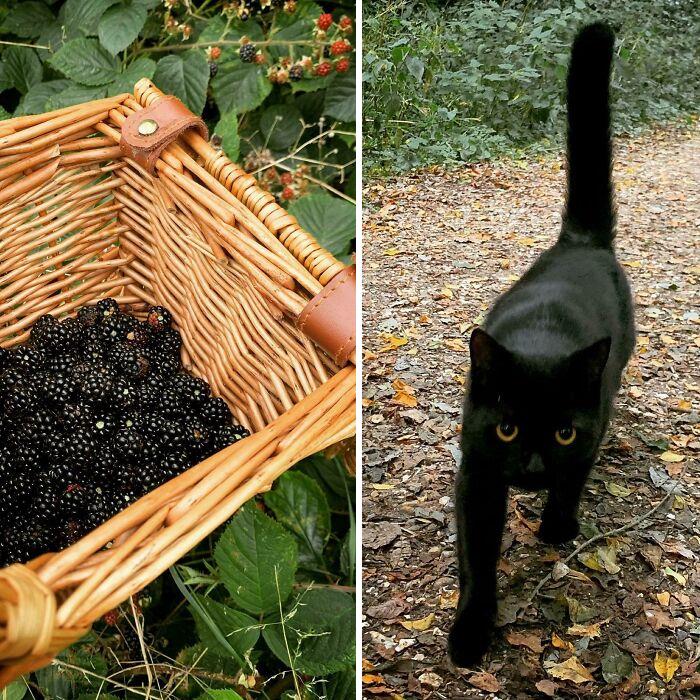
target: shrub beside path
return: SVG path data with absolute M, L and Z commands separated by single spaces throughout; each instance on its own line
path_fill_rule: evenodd
M 468 337 L 489 306 L 557 236 L 563 202 L 564 174 L 561 158 L 481 164 L 446 173 L 435 169 L 368 184 L 365 191 L 363 312 L 364 316 L 364 698 L 691 697 L 700 690 L 700 470 L 700 172 L 700 129 L 660 130 L 618 143 L 615 170 L 619 213 L 618 252 L 633 284 L 637 306 L 638 346 L 621 388 L 615 420 L 582 502 L 583 534 L 573 543 L 554 549 L 535 539 L 543 497 L 512 491 L 499 576 L 501 626 L 499 636 L 480 669 L 454 669 L 446 657 L 446 635 L 457 597 L 452 494 L 457 459 L 461 400 L 468 369 Z M 562 561 L 587 539 L 630 522 L 658 505 L 678 480 L 675 490 L 649 518 L 615 537 L 596 540 L 563 565 Z M 534 589 L 549 574 L 532 601 Z

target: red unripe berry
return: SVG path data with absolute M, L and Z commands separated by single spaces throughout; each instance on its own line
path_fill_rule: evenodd
M 282 198 L 282 199 L 287 200 L 293 199 L 295 195 L 294 191 L 291 187 L 287 186 L 283 190 L 281 194 Z
M 211 60 L 215 60 L 214 61 L 218 60 L 221 55 L 221 48 L 217 46 L 215 46 L 211 48 Z
M 114 626 L 117 624 L 119 617 L 119 611 L 116 609 L 114 609 L 109 611 L 103 616 L 103 620 L 106 624 L 110 626 Z
M 323 62 L 318 65 L 314 71 L 317 76 L 322 77 L 329 75 L 332 69 L 332 66 L 330 62 Z
M 339 27 L 342 29 L 348 29 L 352 27 L 352 20 L 349 16 L 344 16 L 340 19 L 339 23 Z
M 343 58 L 335 63 L 335 70 L 339 73 L 343 73 L 347 72 L 350 66 L 350 62 L 348 58 Z
M 292 183 L 293 179 L 292 173 L 288 172 L 285 172 L 280 175 L 280 182 L 285 185 L 288 185 Z
M 324 13 L 319 16 L 316 23 L 318 28 L 323 31 L 327 31 L 333 23 L 333 16 L 329 13 Z
M 336 56 L 341 55 L 348 52 L 352 49 L 351 45 L 345 40 L 339 40 L 332 43 L 330 47 L 330 51 L 332 55 Z

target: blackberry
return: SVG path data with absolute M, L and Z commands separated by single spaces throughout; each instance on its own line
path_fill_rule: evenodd
M 153 332 L 158 333 L 165 329 L 170 327 L 173 321 L 172 316 L 168 310 L 160 306 L 149 307 L 149 309 L 146 322 Z
M 47 360 L 46 354 L 42 349 L 22 346 L 15 351 L 12 356 L 12 363 L 20 372 L 31 374 L 42 370 Z
M 111 298 L 107 298 L 98 302 L 95 307 L 97 310 L 102 321 L 111 316 L 119 314 L 119 306 L 115 300 Z
M 216 452 L 224 449 L 234 443 L 249 436 L 250 434 L 248 430 L 241 426 L 235 425 L 220 426 L 214 434 L 211 442 L 212 446 Z
M 218 65 L 217 63 L 212 61 L 213 62 L 209 62 L 209 73 L 211 78 L 213 78 L 217 75 L 218 71 Z
M 33 476 L 40 472 L 41 460 L 41 454 L 35 445 L 27 444 L 23 444 L 18 450 L 15 457 L 15 469 L 28 477 Z
M 125 342 L 117 342 L 111 349 L 109 353 L 109 362 L 118 373 L 131 377 L 144 376 L 148 371 L 150 363 L 143 354 L 135 347 Z
M 118 423 L 112 415 L 105 413 L 93 415 L 86 424 L 86 429 L 95 439 L 103 441 L 109 440 L 118 428 Z
M 180 373 L 171 379 L 170 386 L 181 396 L 184 403 L 194 406 L 201 406 L 210 396 L 211 389 L 205 380 L 185 373 Z
M 160 391 L 156 388 L 145 382 L 138 386 L 136 403 L 144 410 L 149 410 L 151 409 L 160 403 L 161 395 Z
M 0 374 L 0 397 L 6 396 L 10 389 L 20 382 L 24 380 L 25 376 L 20 370 L 11 366 Z
M 17 382 L 7 393 L 5 397 L 5 412 L 10 416 L 19 416 L 27 413 L 36 407 L 38 403 L 38 397 L 36 392 L 31 385 L 25 382 Z
M 129 330 L 126 337 L 126 342 L 136 347 L 141 348 L 146 347 L 151 339 L 151 333 L 148 325 L 144 323 L 139 322 L 136 326 Z
M 210 398 L 203 402 L 199 410 L 199 415 L 206 424 L 213 426 L 230 424 L 232 421 L 232 414 L 226 402 L 221 398 Z
M 59 322 L 55 321 L 49 324 L 42 330 L 38 339 L 33 342 L 34 346 L 45 351 L 50 354 L 59 354 L 64 353 L 72 349 L 78 342 L 77 326 L 73 323 L 66 323 L 74 319 L 67 319 L 63 322 Z
M 107 403 L 111 400 L 115 382 L 110 371 L 104 367 L 97 367 L 87 374 L 81 384 L 80 389 L 82 400 L 89 405 L 99 405 Z
M 52 328 L 59 323 L 52 315 L 48 314 L 47 315 L 41 316 L 34 324 L 30 332 L 30 343 L 35 347 L 42 347 L 51 328 Z
M 0 347 L 0 371 L 4 370 L 5 368 L 10 362 L 12 358 L 12 352 L 5 348 Z
M 93 456 L 99 446 L 93 433 L 88 428 L 81 428 L 70 435 L 70 444 L 69 455 L 78 469 L 81 469 L 89 466 L 93 460 Z
M 44 366 L 45 371 L 52 374 L 70 372 L 79 362 L 78 356 L 73 354 L 63 354 L 49 357 Z
M 131 329 L 131 325 L 128 320 L 129 317 L 119 313 L 115 313 L 110 315 L 103 319 L 100 329 L 101 333 L 101 339 L 103 343 L 111 344 L 125 340 L 128 333 Z
M 49 376 L 44 387 L 44 395 L 49 405 L 60 407 L 71 402 L 74 398 L 78 390 L 77 384 L 71 374 L 55 374 Z
M 304 71 L 303 66 L 297 64 L 292 66 L 289 70 L 289 79 L 293 82 L 297 82 L 304 78 Z
M 113 380 L 111 395 L 114 402 L 119 408 L 129 408 L 135 404 L 138 396 L 138 388 L 132 380 L 123 376 L 118 376 Z
M 161 470 L 168 479 L 173 478 L 193 466 L 193 461 L 187 452 L 180 451 L 171 453 L 164 458 L 160 465 Z
M 49 410 L 41 409 L 36 412 L 25 420 L 24 427 L 25 433 L 32 442 L 39 445 L 43 445 L 52 439 L 55 435 L 56 429 L 58 425 L 58 420 L 55 414 Z
M 84 331 L 83 326 L 77 318 L 69 317 L 60 322 L 61 329 L 65 339 L 66 349 L 73 349 L 82 344 Z
M 183 430 L 187 447 L 196 455 L 201 455 L 209 442 L 209 431 L 203 422 L 196 420 L 189 420 L 183 425 Z
M 95 340 L 91 340 L 82 347 L 81 355 L 84 360 L 94 363 L 102 363 L 106 361 L 108 354 L 108 348 L 102 342 Z
M 251 43 L 247 43 L 240 47 L 239 52 L 239 57 L 242 62 L 247 63 L 252 63 L 255 59 L 257 52 L 255 45 Z
M 181 368 L 181 363 L 179 357 L 168 354 L 160 354 L 151 352 L 149 355 L 149 360 L 153 369 L 159 374 L 165 377 L 169 377 L 177 373 Z
M 151 348 L 157 349 L 160 352 L 167 353 L 179 357 L 182 346 L 182 339 L 179 332 L 172 328 L 166 328 L 153 337 L 151 344 Z
M 77 317 L 78 321 L 85 327 L 93 327 L 101 320 L 101 311 L 95 306 L 85 306 L 78 310 Z
M 110 443 L 111 449 L 118 455 L 129 461 L 137 460 L 143 448 L 143 438 L 136 432 L 128 429 L 119 431 L 114 437 Z

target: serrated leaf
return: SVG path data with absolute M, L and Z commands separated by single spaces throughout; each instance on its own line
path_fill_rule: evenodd
M 299 472 L 287 472 L 278 479 L 273 489 L 264 495 L 265 504 L 274 512 L 276 519 L 296 536 L 299 546 L 299 563 L 301 567 L 316 570 L 325 570 L 324 552 L 330 533 L 330 510 L 324 493 L 315 480 Z
M 45 25 L 54 21 L 54 17 L 49 8 L 42 2 L 31 0 L 20 3 L 10 10 L 3 23 L 1 29 L 2 32 L 10 33 L 23 38 L 34 38 L 40 36 Z
M 15 88 L 23 95 L 27 93 L 31 87 L 41 81 L 43 72 L 41 64 L 35 50 L 27 47 L 9 46 L 2 52 L 3 79 L 6 83 Z
M 63 26 L 57 19 L 43 25 L 41 33 L 36 41 L 37 45 L 50 47 L 47 49 L 37 49 L 38 56 L 42 62 L 46 62 L 54 53 L 58 51 L 65 41 L 72 37 L 66 36 Z
M 16 113 L 17 115 L 38 114 L 48 111 L 47 104 L 50 98 L 55 95 L 60 93 L 71 85 L 71 81 L 64 79 L 57 80 L 34 84 L 21 100 Z
M 27 689 L 27 683 L 21 679 L 16 681 L 15 681 L 4 687 L 0 693 L 0 700 L 21 700 L 25 697 Z
M 295 106 L 286 104 L 277 104 L 266 108 L 260 119 L 260 130 L 267 146 L 274 151 L 285 151 L 294 145 L 304 131 L 303 119 L 301 113 Z
M 669 654 L 664 651 L 657 651 L 654 661 L 654 667 L 658 675 L 666 682 L 670 682 L 680 666 L 680 655 L 678 651 L 674 649 Z
M 156 63 L 152 59 L 145 57 L 139 57 L 117 76 L 116 79 L 107 86 L 107 95 L 118 95 L 126 92 L 132 93 L 135 85 L 140 79 L 145 78 L 152 79 L 155 73 L 156 67 Z
M 290 595 L 294 581 L 298 558 L 296 540 L 280 525 L 257 509 L 253 503 L 248 503 L 235 515 L 217 543 L 214 555 L 223 581 L 235 604 L 246 611 L 255 614 L 277 611 Z
M 85 36 L 96 35 L 100 18 L 111 6 L 116 4 L 120 0 L 67 0 L 59 12 L 59 18 L 67 29 L 74 33 L 79 32 Z
M 205 620 L 203 614 L 195 607 L 190 608 L 193 614 L 200 639 L 210 650 L 219 655 L 225 656 L 231 653 L 222 645 L 213 633 L 208 623 L 212 623 L 216 626 L 231 647 L 244 659 L 259 639 L 259 625 L 254 619 L 242 612 L 207 597 L 195 594 L 194 596 L 209 619 Z
M 178 55 L 168 55 L 158 61 L 153 79 L 157 87 L 167 94 L 172 94 L 182 100 L 189 109 L 198 116 L 204 108 L 209 77 L 209 67 L 203 52 L 195 50 L 191 50 Z
M 244 700 L 236 691 L 229 689 L 216 689 L 206 688 L 203 695 L 199 696 L 198 700 Z
M 356 95 L 355 76 L 354 71 L 350 71 L 337 77 L 327 90 L 325 95 L 324 112 L 325 115 L 342 122 L 352 122 L 355 120 L 356 102 Z
M 89 86 L 105 85 L 116 79 L 118 66 L 116 59 L 112 56 L 95 39 L 77 38 L 66 43 L 49 59 L 49 64 L 64 75 L 79 84 Z
M 294 599 L 288 610 L 294 610 L 293 614 L 286 613 L 283 630 L 278 615 L 267 621 L 262 634 L 272 652 L 285 664 L 301 673 L 312 675 L 324 675 L 351 668 L 354 662 L 355 620 L 355 606 L 353 598 L 347 594 L 337 590 L 312 588 L 303 592 Z
M 349 252 L 351 243 L 355 236 L 355 205 L 326 194 L 312 194 L 301 197 L 289 205 L 289 212 L 297 218 L 301 226 L 314 235 L 318 242 L 334 255 L 343 255 Z
M 92 87 L 71 83 L 59 92 L 54 94 L 48 98 L 45 107 L 47 111 L 63 108 L 106 97 L 106 88 L 103 86 L 96 86 Z
M 231 161 L 236 162 L 239 156 L 240 140 L 238 132 L 238 119 L 235 112 L 221 114 L 221 117 L 215 128 L 214 133 L 221 137 L 221 145 L 224 152 Z
M 263 68 L 256 64 L 245 64 L 236 57 L 220 63 L 217 75 L 212 81 L 212 89 L 217 105 L 222 113 L 234 111 L 239 115 L 252 110 L 261 105 L 272 90 L 272 85 L 266 76 Z
M 629 677 L 633 670 L 634 664 L 632 657 L 627 653 L 617 647 L 614 643 L 610 642 L 607 647 L 601 663 L 601 669 L 604 680 L 609 684 L 616 685 Z
M 122 2 L 109 8 L 100 18 L 98 26 L 98 34 L 100 42 L 111 54 L 115 55 L 130 45 L 138 36 L 146 21 L 147 15 L 146 8 L 137 3 L 126 4 Z

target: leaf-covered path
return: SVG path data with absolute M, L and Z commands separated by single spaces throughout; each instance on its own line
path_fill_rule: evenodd
M 426 172 L 368 185 L 365 196 L 363 313 L 365 355 L 364 400 L 364 698 L 696 697 L 700 690 L 700 476 L 697 459 L 700 446 L 700 132 L 661 131 L 619 144 L 615 169 L 619 215 L 618 252 L 635 288 L 639 342 L 618 399 L 617 415 L 582 503 L 583 536 L 561 548 L 548 547 L 535 538 L 542 497 L 513 491 L 499 575 L 502 628 L 481 669 L 454 669 L 446 657 L 446 632 L 457 599 L 452 494 L 458 449 L 461 395 L 468 368 L 468 336 L 489 306 L 557 236 L 563 199 L 563 173 L 561 159 L 474 166 L 452 173 Z M 592 535 L 618 527 L 658 505 L 682 473 L 682 483 L 650 520 L 616 538 L 596 542 L 565 565 L 556 564 Z M 527 601 L 539 580 L 552 571 L 556 580 L 549 580 L 530 606 Z

